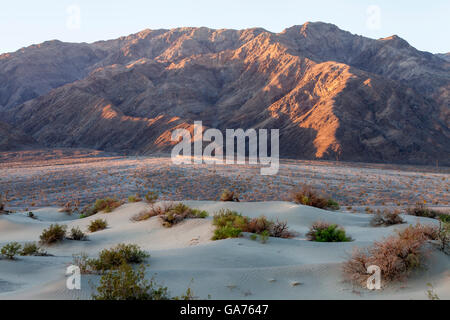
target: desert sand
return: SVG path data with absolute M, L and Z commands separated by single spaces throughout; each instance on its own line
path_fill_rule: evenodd
M 196 298 L 203 299 L 427 299 L 427 283 L 431 283 L 441 299 L 450 299 L 450 258 L 437 250 L 432 251 L 427 258 L 427 267 L 403 282 L 392 284 L 378 291 L 369 291 L 365 288 L 344 282 L 340 266 L 349 256 L 354 247 L 365 247 L 392 234 L 397 230 L 419 222 L 423 224 L 436 224 L 437 220 L 405 216 L 406 224 L 390 227 L 374 228 L 369 225 L 371 214 L 329 211 L 298 205 L 288 202 L 254 202 L 229 203 L 209 201 L 183 201 L 189 206 L 209 211 L 210 217 L 203 219 L 188 219 L 170 228 L 163 228 L 157 216 L 143 222 L 134 222 L 129 219 L 149 206 L 143 202 L 124 205 L 110 213 L 102 213 L 83 219 L 60 212 L 54 207 L 32 210 L 38 219 L 31 219 L 23 212 L 0 216 L 0 246 L 12 241 L 23 243 L 38 240 L 43 229 L 56 222 L 65 224 L 69 227 L 78 226 L 85 231 L 90 221 L 100 217 L 108 221 L 109 227 L 105 230 L 88 234 L 89 241 L 77 241 L 65 240 L 61 243 L 44 248 L 55 256 L 41 257 L 19 257 L 13 261 L 0 258 L 0 299 L 90 299 L 100 276 L 94 275 L 82 275 L 82 290 L 67 290 L 65 268 L 72 263 L 72 254 L 84 252 L 93 257 L 101 250 L 122 243 L 138 244 L 151 255 L 148 260 L 147 277 L 154 276 L 158 283 L 168 287 L 172 295 L 182 294 L 188 286 L 192 288 Z M 264 215 L 273 220 L 287 221 L 290 229 L 299 233 L 295 239 L 282 239 L 270 238 L 266 244 L 252 240 L 246 235 L 240 238 L 217 241 L 210 241 L 213 232 L 212 215 L 222 208 L 230 208 L 250 217 Z M 304 237 L 310 225 L 318 220 L 336 223 L 344 227 L 354 241 L 346 243 L 319 243 L 307 241 Z

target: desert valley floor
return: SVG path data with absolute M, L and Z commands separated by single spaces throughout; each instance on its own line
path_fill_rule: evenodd
M 437 220 L 405 216 L 406 224 L 389 227 L 374 228 L 369 225 L 372 210 L 385 207 L 402 209 L 420 202 L 441 210 L 448 210 L 450 203 L 449 188 L 450 168 L 359 164 L 286 160 L 281 163 L 279 175 L 262 177 L 257 166 L 190 165 L 174 166 L 167 157 L 123 157 L 84 150 L 78 151 L 59 150 L 43 152 L 1 153 L 0 158 L 0 193 L 7 195 L 7 207 L 15 212 L 8 215 L 0 215 L 0 246 L 12 241 L 23 243 L 38 240 L 43 229 L 56 222 L 79 227 L 85 230 L 90 221 L 100 216 L 108 221 L 109 227 L 105 230 L 88 235 L 89 241 L 66 241 L 44 248 L 54 256 L 44 257 L 19 257 L 15 262 L 0 258 L 0 299 L 89 299 L 100 276 L 88 275 L 82 277 L 82 290 L 66 290 L 65 270 L 72 262 L 72 255 L 82 252 L 94 257 L 100 250 L 122 243 L 136 243 L 151 254 L 147 273 L 169 289 L 172 294 L 179 295 L 190 285 L 196 298 L 205 299 L 426 299 L 429 282 L 441 299 L 450 299 L 450 257 L 433 250 L 427 259 L 426 268 L 412 275 L 409 279 L 375 292 L 343 282 L 341 263 L 348 259 L 354 247 L 365 247 L 394 233 L 410 224 L 438 224 Z M 140 222 L 134 222 L 129 219 L 146 208 L 146 202 L 127 203 L 110 213 L 101 213 L 81 220 L 77 214 L 69 215 L 58 211 L 66 201 L 78 200 L 83 204 L 92 203 L 95 199 L 110 196 L 125 200 L 130 195 L 147 190 L 159 191 L 162 201 L 181 201 L 192 207 L 208 211 L 211 216 L 205 219 L 189 219 L 171 228 L 163 228 L 156 217 Z M 213 229 L 211 215 L 223 208 L 230 208 L 250 217 L 264 215 L 270 219 L 286 221 L 297 236 L 292 239 L 270 238 L 266 244 L 251 240 L 248 235 L 235 239 L 211 241 Z M 306 183 L 326 192 L 341 204 L 340 211 L 328 211 L 295 204 L 289 201 L 289 194 L 294 185 Z M 343 226 L 354 241 L 343 243 L 319 243 L 307 241 L 305 235 L 310 225 L 318 219 Z M 216 201 L 224 188 L 239 190 L 241 203 L 228 203 Z M 27 216 L 31 210 L 37 219 Z

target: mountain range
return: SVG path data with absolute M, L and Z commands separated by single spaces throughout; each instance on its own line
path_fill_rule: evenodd
M 174 143 L 170 141 L 171 132 L 176 128 L 192 129 L 194 121 L 202 119 L 204 126 L 224 130 L 228 128 L 280 128 L 280 156 L 289 158 L 424 164 L 450 164 L 450 54 L 434 54 L 417 50 L 397 36 L 375 40 L 343 31 L 334 25 L 320 22 L 308 23 L 291 27 L 278 34 L 259 28 L 240 30 L 197 28 L 147 30 L 117 39 L 92 43 L 66 43 L 55 40 L 0 55 L 0 150 L 38 146 L 88 148 L 132 154 L 147 154 L 170 151 Z

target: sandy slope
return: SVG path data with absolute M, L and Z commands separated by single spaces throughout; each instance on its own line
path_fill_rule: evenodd
M 0 246 L 10 241 L 37 241 L 42 230 L 53 222 L 64 223 L 69 227 L 78 226 L 85 230 L 91 220 L 101 217 L 108 221 L 109 229 L 88 235 L 90 240 L 81 242 L 65 240 L 64 243 L 46 248 L 54 257 L 21 257 L 15 261 L 0 260 L 0 299 L 57 299 L 90 298 L 93 286 L 98 280 L 98 276 L 82 276 L 82 291 L 70 291 L 65 288 L 65 267 L 70 264 L 74 253 L 84 252 L 93 257 L 101 250 L 122 242 L 138 244 L 151 254 L 148 273 L 170 289 L 173 295 L 181 294 L 190 284 L 198 298 L 227 299 L 323 299 L 426 299 L 427 282 L 432 282 L 440 298 L 450 299 L 450 258 L 438 252 L 433 253 L 428 259 L 429 265 L 427 269 L 415 275 L 409 280 L 378 292 L 371 292 L 342 282 L 340 263 L 347 259 L 354 246 L 366 246 L 393 233 L 395 229 L 407 227 L 405 225 L 387 228 L 373 228 L 369 226 L 370 215 L 326 211 L 285 202 L 249 203 L 227 203 L 203 201 L 185 201 L 187 205 L 206 210 L 212 214 L 222 208 L 230 208 L 251 217 L 263 215 L 273 219 L 286 220 L 290 228 L 300 233 L 296 239 L 271 239 L 265 244 L 245 238 L 211 242 L 212 231 L 211 218 L 185 221 L 170 229 L 162 228 L 157 217 L 143 222 L 131 222 L 130 217 L 147 207 L 144 203 L 127 204 L 108 214 L 100 214 L 86 219 L 77 219 L 58 212 L 54 207 L 34 211 L 39 220 L 34 220 L 21 213 L 0 216 Z M 305 240 L 305 234 L 312 223 L 318 219 L 341 224 L 356 241 L 349 243 L 313 243 Z M 408 223 L 416 223 L 418 218 L 406 216 Z M 421 219 L 421 223 L 437 223 L 430 219 Z

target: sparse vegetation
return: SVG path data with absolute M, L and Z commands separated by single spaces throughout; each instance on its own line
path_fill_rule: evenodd
M 48 245 L 53 244 L 64 240 L 66 236 L 66 231 L 67 227 L 65 225 L 53 224 L 47 229 L 44 229 L 41 235 L 40 236 L 40 243 Z
M 122 264 L 136 264 L 144 262 L 149 256 L 146 252 L 140 249 L 140 247 L 134 244 L 120 244 L 110 249 L 105 249 L 100 252 L 98 259 L 89 259 L 86 264 L 95 271 L 99 272 L 103 272 L 107 270 L 115 269 L 119 268 Z
M 18 255 L 22 247 L 18 242 L 10 242 L 2 247 L 0 251 L 1 254 L 8 259 L 13 260 L 14 260 L 15 256 Z
M 222 193 L 220 197 L 220 201 L 227 202 L 239 202 L 239 194 L 233 191 L 231 191 L 227 189 L 225 189 Z
M 137 195 L 130 195 L 128 198 L 128 202 L 130 203 L 134 203 L 142 201 L 142 199 L 138 196 L 140 195 L 135 194 Z
M 419 202 L 413 207 L 407 208 L 406 210 L 407 214 L 420 217 L 433 218 L 439 219 L 443 217 L 445 217 L 442 219 L 449 219 L 446 214 L 435 210 L 430 209 L 424 204 Z
M 404 219 L 401 217 L 398 211 L 390 211 L 385 209 L 381 212 L 379 212 L 375 213 L 370 222 L 371 226 L 378 227 L 385 226 L 390 226 L 398 224 L 402 224 L 405 223 Z
M 221 209 L 214 217 L 213 224 L 216 228 L 212 240 L 220 240 L 230 238 L 235 238 L 240 236 L 242 232 L 247 232 L 259 235 L 261 237 L 267 241 L 267 237 L 291 238 L 295 236 L 294 233 L 289 231 L 286 222 L 273 221 L 268 219 L 264 216 L 259 216 L 261 217 L 251 219 L 234 211 Z
M 92 221 L 88 227 L 88 230 L 93 233 L 94 232 L 95 232 L 106 229 L 108 225 L 107 221 L 104 219 L 97 219 Z
M 80 203 L 77 199 L 76 201 L 69 201 L 65 203 L 63 207 L 58 211 L 63 212 L 64 212 L 69 215 L 73 214 L 73 213 L 78 211 L 79 209 L 78 210 Z
M 201 211 L 197 209 L 193 209 L 181 203 L 172 206 L 165 212 L 159 215 L 159 218 L 163 221 L 163 226 L 167 227 L 171 227 L 187 218 L 206 218 L 209 214 L 205 211 Z
M 88 217 L 98 213 L 99 212 L 103 211 L 106 213 L 112 212 L 115 209 L 119 207 L 123 204 L 122 202 L 114 198 L 106 198 L 104 199 L 97 199 L 94 205 L 88 206 L 87 206 L 82 210 L 82 214 L 81 217 Z
M 32 242 L 24 244 L 24 245 L 20 253 L 21 256 L 48 256 L 49 254 L 38 246 L 36 243 Z
M 79 241 L 83 241 L 87 240 L 87 237 L 85 233 L 78 227 L 73 227 L 70 232 L 68 239 L 73 240 Z
M 343 270 L 347 280 L 356 282 L 365 285 L 368 277 L 367 268 L 372 265 L 379 266 L 381 270 L 383 279 L 386 282 L 401 280 L 406 277 L 414 270 L 421 266 L 423 257 L 423 244 L 428 240 L 434 237 L 433 227 L 427 226 L 418 225 L 411 226 L 399 232 L 396 236 L 392 236 L 380 242 L 375 242 L 373 246 L 367 249 L 356 249 L 353 253 L 351 259 L 344 264 Z
M 348 242 L 353 240 L 350 237 L 346 236 L 346 233 L 344 229 L 335 224 L 330 224 L 326 222 L 318 221 L 311 226 L 309 231 L 307 235 L 308 240 L 312 241 L 321 242 Z
M 156 284 L 153 279 L 147 280 L 145 278 L 145 266 L 141 265 L 136 271 L 129 264 L 122 264 L 118 269 L 109 271 L 102 276 L 100 280 L 100 284 L 97 288 L 97 293 L 93 295 L 93 299 L 98 300 L 170 300 L 167 288 Z
M 292 195 L 294 203 L 320 208 L 322 209 L 339 210 L 340 208 L 339 204 L 334 200 L 320 193 L 310 186 L 306 185 L 302 185 L 300 189 L 293 191 Z
M 159 197 L 158 193 L 157 193 L 153 191 L 149 191 L 145 196 L 145 198 L 146 202 L 150 204 L 154 204 L 158 199 Z
M 6 213 L 5 209 L 6 201 L 6 197 L 2 194 L 0 194 L 0 214 Z

